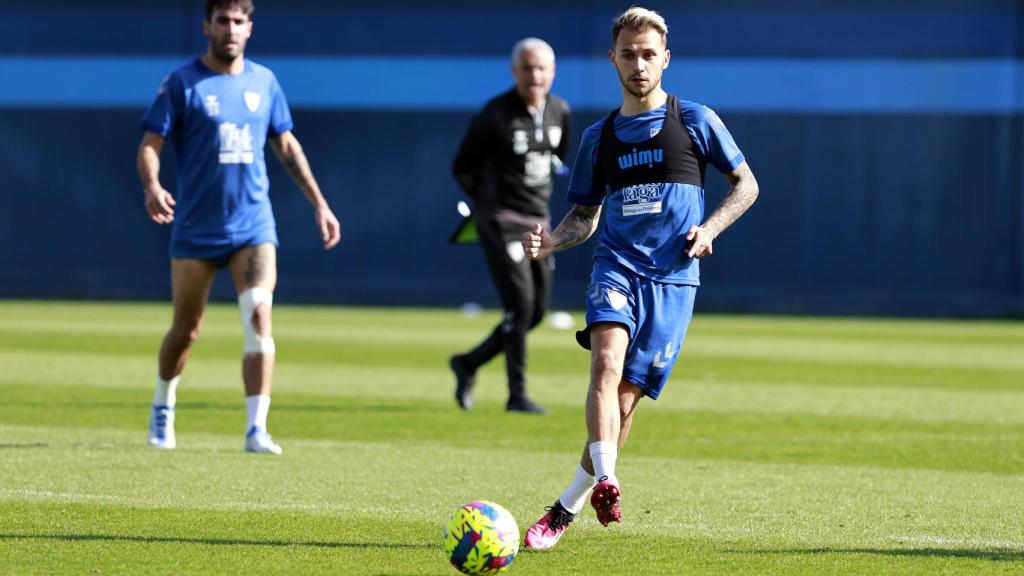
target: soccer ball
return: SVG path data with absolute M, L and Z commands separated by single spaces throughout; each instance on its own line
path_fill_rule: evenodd
M 511 514 L 500 505 L 486 501 L 471 501 L 459 508 L 444 531 L 444 549 L 453 566 L 462 573 L 474 575 L 493 575 L 503 571 L 511 564 L 519 549 L 519 533 L 517 524 Z

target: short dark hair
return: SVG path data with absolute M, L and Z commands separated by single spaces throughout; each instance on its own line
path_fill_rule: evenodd
M 255 10 L 253 0 L 206 0 L 205 5 L 206 22 L 211 21 L 213 12 L 218 9 L 224 9 L 229 8 L 234 5 L 238 5 L 251 21 Z

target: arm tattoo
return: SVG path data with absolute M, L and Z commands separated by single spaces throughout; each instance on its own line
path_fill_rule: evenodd
M 291 177 L 299 187 L 304 189 L 308 185 L 308 181 L 312 179 L 312 172 L 308 161 L 300 146 L 294 144 L 289 150 L 291 154 L 282 155 L 281 161 Z
M 711 231 L 715 238 L 738 219 L 753 203 L 756 199 L 759 191 L 757 182 L 748 165 L 744 162 L 735 171 L 725 175 L 732 185 L 732 189 L 723 200 L 721 204 L 705 222 L 702 226 Z
M 579 245 L 591 237 L 597 227 L 601 210 L 601 205 L 593 206 L 574 205 L 570 211 L 552 233 L 553 247 L 554 251 L 559 251 Z

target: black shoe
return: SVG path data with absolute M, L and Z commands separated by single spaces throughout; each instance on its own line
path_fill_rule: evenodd
M 542 415 L 547 415 L 550 411 L 538 405 L 528 398 L 524 397 L 517 399 L 509 399 L 506 405 L 506 410 L 512 412 L 519 412 Z
M 456 377 L 457 386 L 455 392 L 455 399 L 460 408 L 468 411 L 472 409 L 473 405 L 472 390 L 475 384 L 476 375 L 475 370 L 469 368 L 465 359 L 464 355 L 455 355 L 450 358 L 449 364 Z

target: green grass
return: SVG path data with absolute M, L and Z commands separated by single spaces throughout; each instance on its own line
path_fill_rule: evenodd
M 240 378 L 240 330 L 234 306 L 212 306 L 179 391 L 177 451 L 160 453 L 144 446 L 157 347 L 170 319 L 170 305 L 0 302 L 0 574 L 454 574 L 442 554 L 440 530 L 459 504 L 472 499 L 493 499 L 510 509 L 525 530 L 569 482 L 584 441 L 583 407 L 588 359 L 569 334 L 542 327 L 530 336 L 530 390 L 552 415 L 541 417 L 504 414 L 503 361 L 481 371 L 475 411 L 463 414 L 454 406 L 447 356 L 472 345 L 498 320 L 495 311 L 470 319 L 452 311 L 275 307 L 275 330 L 279 359 L 270 425 L 286 452 L 279 458 L 250 456 L 241 451 L 244 416 Z M 697 316 L 672 379 L 661 401 L 641 403 L 630 443 L 618 459 L 624 495 L 624 522 L 605 530 L 586 509 L 557 549 L 543 553 L 521 552 L 510 574 L 1019 574 L 1024 572 L 1024 323 Z

